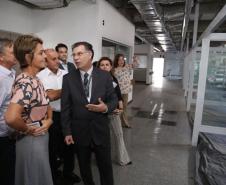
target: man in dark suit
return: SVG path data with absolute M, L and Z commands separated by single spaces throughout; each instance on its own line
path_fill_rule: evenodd
M 77 67 L 77 69 L 64 76 L 63 83 L 61 104 L 62 108 L 63 132 L 65 136 L 65 142 L 69 145 L 74 144 L 77 152 L 79 165 L 82 178 L 85 185 L 94 185 L 91 169 L 91 156 L 92 150 L 95 154 L 100 175 L 101 185 L 113 185 L 113 175 L 111 159 L 109 121 L 106 113 L 113 111 L 117 106 L 117 98 L 113 88 L 111 76 L 106 72 L 92 66 L 92 61 L 94 53 L 92 47 L 92 45 L 86 42 L 79 42 L 72 45 L 73 59 Z
M 61 43 L 59 43 L 55 48 L 56 52 L 57 50 L 59 61 L 60 59 L 60 63 L 59 68 L 65 70 L 67 73 L 72 71 L 75 70 L 75 65 L 72 63 L 67 61 L 68 55 L 68 48 L 65 44 Z

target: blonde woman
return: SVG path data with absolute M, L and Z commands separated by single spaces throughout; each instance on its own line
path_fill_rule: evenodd
M 48 143 L 48 130 L 52 122 L 52 111 L 49 105 L 49 101 L 42 84 L 36 76 L 36 75 L 41 69 L 45 67 L 45 53 L 42 45 L 43 43 L 41 39 L 30 35 L 23 35 L 18 37 L 14 44 L 14 53 L 16 58 L 19 62 L 22 72 L 15 80 L 12 91 L 12 98 L 5 116 L 7 124 L 11 127 L 18 131 L 19 135 L 16 142 L 16 162 L 15 185 L 53 185 L 49 162 Z

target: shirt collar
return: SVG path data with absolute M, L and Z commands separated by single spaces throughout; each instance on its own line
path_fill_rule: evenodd
M 87 71 L 86 72 L 82 70 L 80 70 L 80 73 L 82 76 L 83 77 L 85 73 L 88 73 L 90 77 L 91 75 L 93 70 L 93 66 L 91 66 L 91 68 Z
M 62 72 L 58 67 L 58 69 L 56 74 L 51 71 L 47 66 L 46 68 L 46 72 L 48 76 L 53 75 L 60 76 Z
M 63 65 L 67 65 L 67 60 L 65 64 L 64 62 L 60 60 L 60 64 Z
M 10 70 L 1 65 L 0 66 L 0 74 L 4 76 L 10 76 L 15 77 L 15 70 L 13 69 Z

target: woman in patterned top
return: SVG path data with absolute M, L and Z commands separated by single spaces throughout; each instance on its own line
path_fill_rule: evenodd
M 12 98 L 5 116 L 8 125 L 17 130 L 20 134 L 17 139 L 16 146 L 16 170 L 15 185 L 53 185 L 49 163 L 48 144 L 48 129 L 52 123 L 52 111 L 49 105 L 49 101 L 42 84 L 36 76 L 36 75 L 41 69 L 45 67 L 45 55 L 42 44 L 42 40 L 36 37 L 29 35 L 22 35 L 15 41 L 14 48 L 14 52 L 15 56 L 19 62 L 22 70 L 22 74 L 18 75 L 14 83 L 12 91 Z
M 118 54 L 115 56 L 114 63 L 114 75 L 117 79 L 118 80 L 122 95 L 123 103 L 123 111 L 121 115 L 122 126 L 127 128 L 131 128 L 130 124 L 128 122 L 127 113 L 128 95 L 128 94 L 131 90 L 132 86 L 131 87 L 130 71 L 133 66 L 125 63 L 124 56 L 123 54 Z

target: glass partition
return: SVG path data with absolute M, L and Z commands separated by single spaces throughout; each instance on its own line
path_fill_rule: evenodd
M 226 34 L 224 33 L 212 33 L 207 37 L 202 40 L 201 57 L 198 73 L 198 84 L 196 104 L 195 111 L 194 123 L 192 139 L 192 144 L 196 146 L 197 142 L 199 133 L 202 132 L 212 133 L 226 135 L 226 48 L 222 47 L 224 40 L 225 42 Z M 198 67 L 194 65 L 194 69 L 198 69 Z M 195 71 L 194 73 L 194 83 L 195 81 Z
M 194 120 L 194 116 L 196 103 L 197 93 L 198 83 L 200 66 L 201 52 L 201 48 L 197 48 L 192 51 L 191 52 L 191 66 L 189 70 L 189 86 L 187 102 L 187 110 L 192 117 L 191 119 Z M 222 57 L 218 54 L 226 55 L 226 48 L 220 47 L 212 47 L 210 48 L 209 49 L 210 57 L 217 57 L 221 59 L 222 61 Z M 215 80 L 216 81 L 219 81 L 220 76 L 222 76 L 222 69 L 220 70 L 218 70 L 218 74 L 214 75 L 212 72 L 209 76 L 208 74 L 208 79 L 207 84 L 216 84 Z M 214 69 L 210 69 L 207 71 L 214 71 Z M 218 86 L 220 85 L 219 83 Z
M 195 115 L 196 105 L 197 92 L 198 82 L 199 74 L 200 58 L 201 50 L 200 48 L 196 48 L 192 50 L 190 56 L 191 54 L 191 57 L 189 73 L 190 78 L 189 79 L 189 86 L 187 102 L 187 110 L 189 114 L 189 119 L 192 123 L 193 125 Z
M 197 88 L 198 84 L 199 70 L 200 58 L 201 50 L 200 48 L 196 48 L 192 50 L 189 55 L 190 62 L 189 69 L 189 80 L 188 99 L 189 108 L 186 110 L 189 110 L 190 106 L 191 103 L 195 103 L 195 101 L 192 101 L 196 99 Z
M 192 60 L 194 67 L 193 65 L 194 69 L 194 73 L 193 86 L 193 92 L 196 91 L 197 91 L 198 84 L 199 70 L 200 63 L 201 53 L 201 49 L 199 48 L 195 50 L 194 54 L 193 61 Z M 197 98 L 195 97 L 194 97 L 195 99 Z
M 132 61 L 131 47 L 114 41 L 109 40 L 105 38 L 103 38 L 102 43 L 102 56 L 106 56 L 112 59 L 113 60 L 114 60 L 115 55 L 120 53 L 124 55 L 125 57 L 126 63 L 130 63 L 132 62 L 131 59 Z
M 202 119 L 202 123 L 205 125 L 215 126 L 226 127 L 226 55 L 225 48 L 219 48 L 219 50 L 211 51 L 211 47 L 210 49 L 208 63 L 207 71 L 206 84 L 205 90 L 204 103 Z

